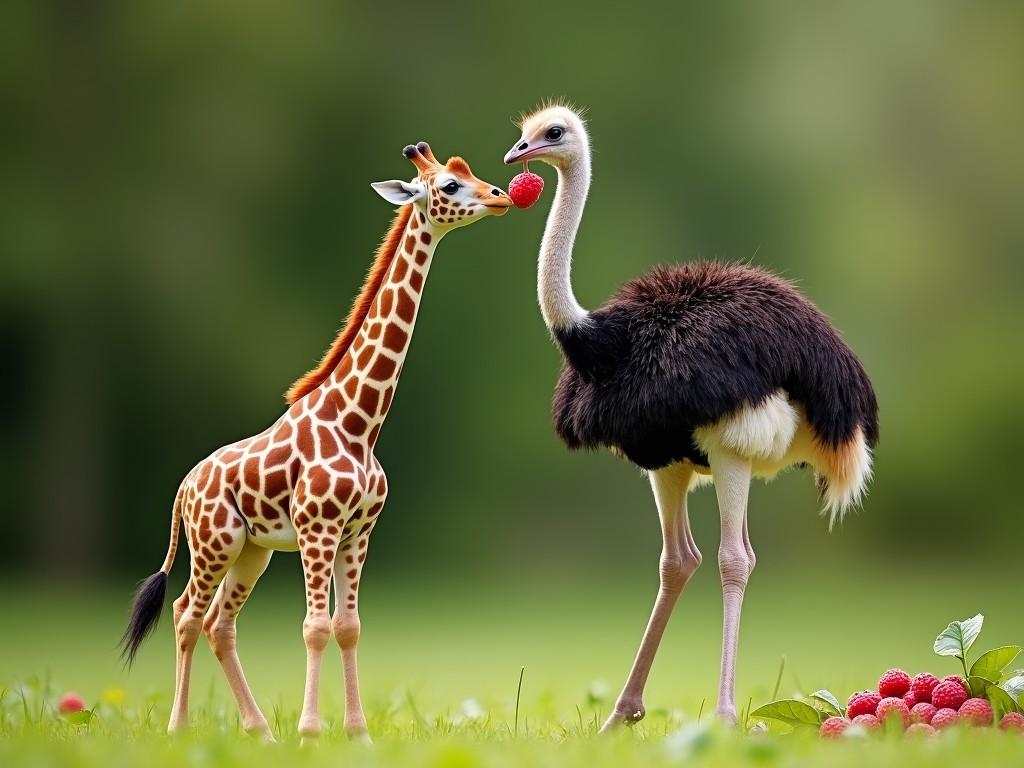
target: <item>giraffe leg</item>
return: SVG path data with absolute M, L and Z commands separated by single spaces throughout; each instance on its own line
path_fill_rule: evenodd
M 193 613 L 192 605 L 199 597 L 195 582 L 190 579 L 186 589 L 174 604 L 176 643 L 176 670 L 175 693 L 167 730 L 170 735 L 187 729 L 189 724 L 189 684 L 193 651 L 201 629 L 202 616 L 196 617 Z
M 686 498 L 693 471 L 689 466 L 674 465 L 651 473 L 650 477 L 662 527 L 663 547 L 660 559 L 658 595 L 631 670 L 612 712 L 602 728 L 602 732 L 606 732 L 624 723 L 633 724 L 644 717 L 643 692 L 650 669 L 670 616 L 681 592 L 701 562 L 701 556 L 691 535 L 686 504 Z
M 265 570 L 272 556 L 272 551 L 247 541 L 237 559 L 222 582 L 206 616 L 204 629 L 211 648 L 221 665 L 238 706 L 244 730 L 272 741 L 273 737 L 266 719 L 257 704 L 248 685 L 237 654 L 236 641 L 236 619 L 256 583 Z
M 361 627 L 358 610 L 358 587 L 369 538 L 369 530 L 366 533 L 349 539 L 341 545 L 336 559 L 334 572 L 336 605 L 332 623 L 335 638 L 341 649 L 346 694 L 345 731 L 352 738 L 370 742 L 359 690 L 357 666 L 357 647 Z
M 747 531 L 747 508 L 751 471 L 750 461 L 725 451 L 711 456 L 711 464 L 720 511 L 721 523 L 721 540 L 719 552 L 719 563 L 723 595 L 723 636 L 720 685 L 716 715 L 728 724 L 737 724 L 735 700 L 735 673 L 742 603 L 746 585 L 755 564 L 755 559 Z
M 193 653 L 202 629 L 204 616 L 213 596 L 230 566 L 238 556 L 244 542 L 244 535 L 232 530 L 220 530 L 207 528 L 194 537 L 199 546 L 193 548 L 192 571 L 186 589 L 174 604 L 174 612 L 176 639 L 176 677 L 175 694 L 168 729 L 169 734 L 187 729 L 189 721 L 189 685 Z
M 319 689 L 322 655 L 330 639 L 332 628 L 328 607 L 332 574 L 338 541 L 326 535 L 318 540 L 304 537 L 300 531 L 300 547 L 307 599 L 307 611 L 303 626 L 303 636 L 307 653 L 306 675 L 303 706 L 298 725 L 298 732 L 306 741 L 320 736 L 321 722 L 319 714 Z

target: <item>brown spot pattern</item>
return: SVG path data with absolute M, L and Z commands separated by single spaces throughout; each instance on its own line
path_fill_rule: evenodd
M 386 328 L 383 340 L 383 345 L 388 349 L 396 353 L 400 353 L 405 349 L 409 337 L 408 333 L 396 325 L 392 324 Z
M 384 355 L 379 355 L 373 366 L 368 373 L 368 378 L 380 381 L 385 381 L 391 378 L 396 369 L 396 362 L 392 359 Z
M 416 304 L 407 291 L 399 287 L 398 292 L 398 304 L 396 310 L 397 315 L 407 324 L 411 324 L 415 317 Z
M 348 345 L 304 392 L 293 400 L 287 413 L 267 431 L 224 447 L 188 473 L 177 500 L 193 557 L 190 581 L 174 609 L 207 616 L 210 629 L 219 626 L 241 608 L 250 588 L 231 581 L 215 606 L 209 604 L 249 535 L 260 544 L 262 536 L 294 536 L 303 560 L 309 611 L 326 611 L 336 552 L 341 545 L 347 583 L 339 587 L 339 602 L 349 610 L 355 610 L 361 565 L 365 558 L 366 540 L 384 505 L 388 483 L 371 451 L 382 425 L 378 417 L 390 408 L 401 365 L 395 358 L 408 348 L 411 333 L 396 321 L 412 325 L 425 279 L 424 268 L 433 239 L 422 211 L 406 217 L 405 233 L 396 238 L 392 267 L 372 297 L 363 297 L 359 333 L 344 333 Z M 434 199 L 434 215 L 452 217 L 463 214 L 449 199 Z

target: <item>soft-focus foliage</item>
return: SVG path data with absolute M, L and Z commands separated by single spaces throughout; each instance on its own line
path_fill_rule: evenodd
M 668 3 L 626 7 L 591 3 L 497 4 L 14 1 L 0 7 L 0 326 L 4 357 L 0 527 L 3 569 L 39 573 L 150 572 L 163 556 L 170 503 L 181 475 L 215 446 L 261 429 L 282 410 L 281 393 L 329 344 L 391 215 L 367 184 L 412 173 L 398 151 L 407 142 L 428 139 L 440 153 L 462 153 L 481 177 L 503 185 L 513 174 L 500 159 L 518 135 L 509 118 L 546 96 L 564 95 L 589 108 L 595 151 L 595 183 L 576 258 L 577 292 L 584 305 L 597 306 L 620 282 L 658 262 L 715 257 L 756 261 L 794 279 L 835 319 L 875 379 L 883 414 L 876 480 L 863 512 L 828 537 L 809 477 L 798 472 L 752 495 L 752 535 L 764 568 L 789 553 L 809 564 L 865 550 L 898 562 L 993 557 L 1022 538 L 1016 462 L 1023 421 L 1024 358 L 1020 351 L 1024 185 L 1023 4 L 1010 2 Z M 453 235 L 440 249 L 401 389 L 378 450 L 393 480 L 389 507 L 374 539 L 370 583 L 378 573 L 542 571 L 569 580 L 603 568 L 654 574 L 657 533 L 649 491 L 637 472 L 608 455 L 568 455 L 552 436 L 547 405 L 559 363 L 534 304 L 534 260 L 554 177 L 547 176 L 549 192 L 537 207 Z M 710 493 L 694 503 L 698 541 L 711 554 L 717 525 Z
M 369 580 L 365 587 L 360 677 L 374 748 L 348 742 L 342 730 L 344 700 L 339 654 L 333 643 L 325 655 L 321 710 L 326 724 L 321 749 L 300 749 L 295 733 L 303 682 L 302 602 L 291 592 L 262 591 L 254 595 L 239 621 L 239 651 L 255 695 L 281 744 L 268 749 L 243 733 L 222 673 L 204 641 L 196 652 L 191 700 L 195 733 L 177 739 L 165 737 L 173 677 L 173 634 L 165 621 L 128 675 L 111 651 L 123 613 L 123 595 L 103 590 L 65 591 L 63 611 L 52 611 L 50 590 L 32 589 L 7 602 L 4 609 L 19 620 L 6 625 L 0 660 L 0 765 L 21 767 L 261 766 L 584 766 L 588 768 L 675 765 L 693 756 L 701 766 L 854 766 L 1019 765 L 1024 754 L 1024 737 L 992 731 L 948 732 L 937 740 L 916 741 L 898 736 L 821 743 L 816 730 L 788 735 L 789 727 L 769 721 L 767 734 L 745 738 L 718 729 L 712 718 L 717 677 L 719 599 L 716 572 L 700 570 L 680 604 L 648 687 L 646 719 L 614 738 L 594 733 L 613 703 L 648 606 L 638 584 L 541 585 L 527 581 L 481 588 L 463 581 L 391 585 Z M 770 699 L 779 680 L 778 697 L 799 697 L 825 685 L 845 703 L 848 693 L 873 686 L 883 671 L 892 666 L 944 675 L 959 672 L 959 661 L 933 655 L 930 639 L 951 610 L 967 616 L 973 605 L 990 604 L 985 642 L 1005 643 L 1024 634 L 1015 585 L 997 582 L 981 596 L 952 575 L 928 578 L 906 578 L 897 598 L 882 579 L 868 575 L 849 584 L 835 601 L 835 580 L 761 577 L 752 589 L 745 616 L 738 696 L 744 712 Z M 74 721 L 56 716 L 53 703 L 67 689 L 81 693 L 89 709 Z M 517 682 L 523 666 L 524 676 L 516 721 Z

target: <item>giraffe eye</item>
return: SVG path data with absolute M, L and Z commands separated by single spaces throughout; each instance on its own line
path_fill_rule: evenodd
M 553 126 L 546 131 L 545 138 L 550 141 L 557 141 L 562 138 L 564 132 L 563 128 L 557 126 Z
M 455 181 L 451 181 L 442 187 L 441 186 L 441 190 L 447 194 L 452 195 L 456 193 L 461 186 Z

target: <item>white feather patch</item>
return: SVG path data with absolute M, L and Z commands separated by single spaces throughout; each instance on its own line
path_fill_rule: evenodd
M 704 451 L 717 444 L 747 458 L 777 461 L 784 457 L 793 441 L 800 419 L 798 412 L 790 403 L 785 392 L 779 390 L 757 405 L 744 404 L 740 409 L 711 426 L 697 431 L 696 435 Z

